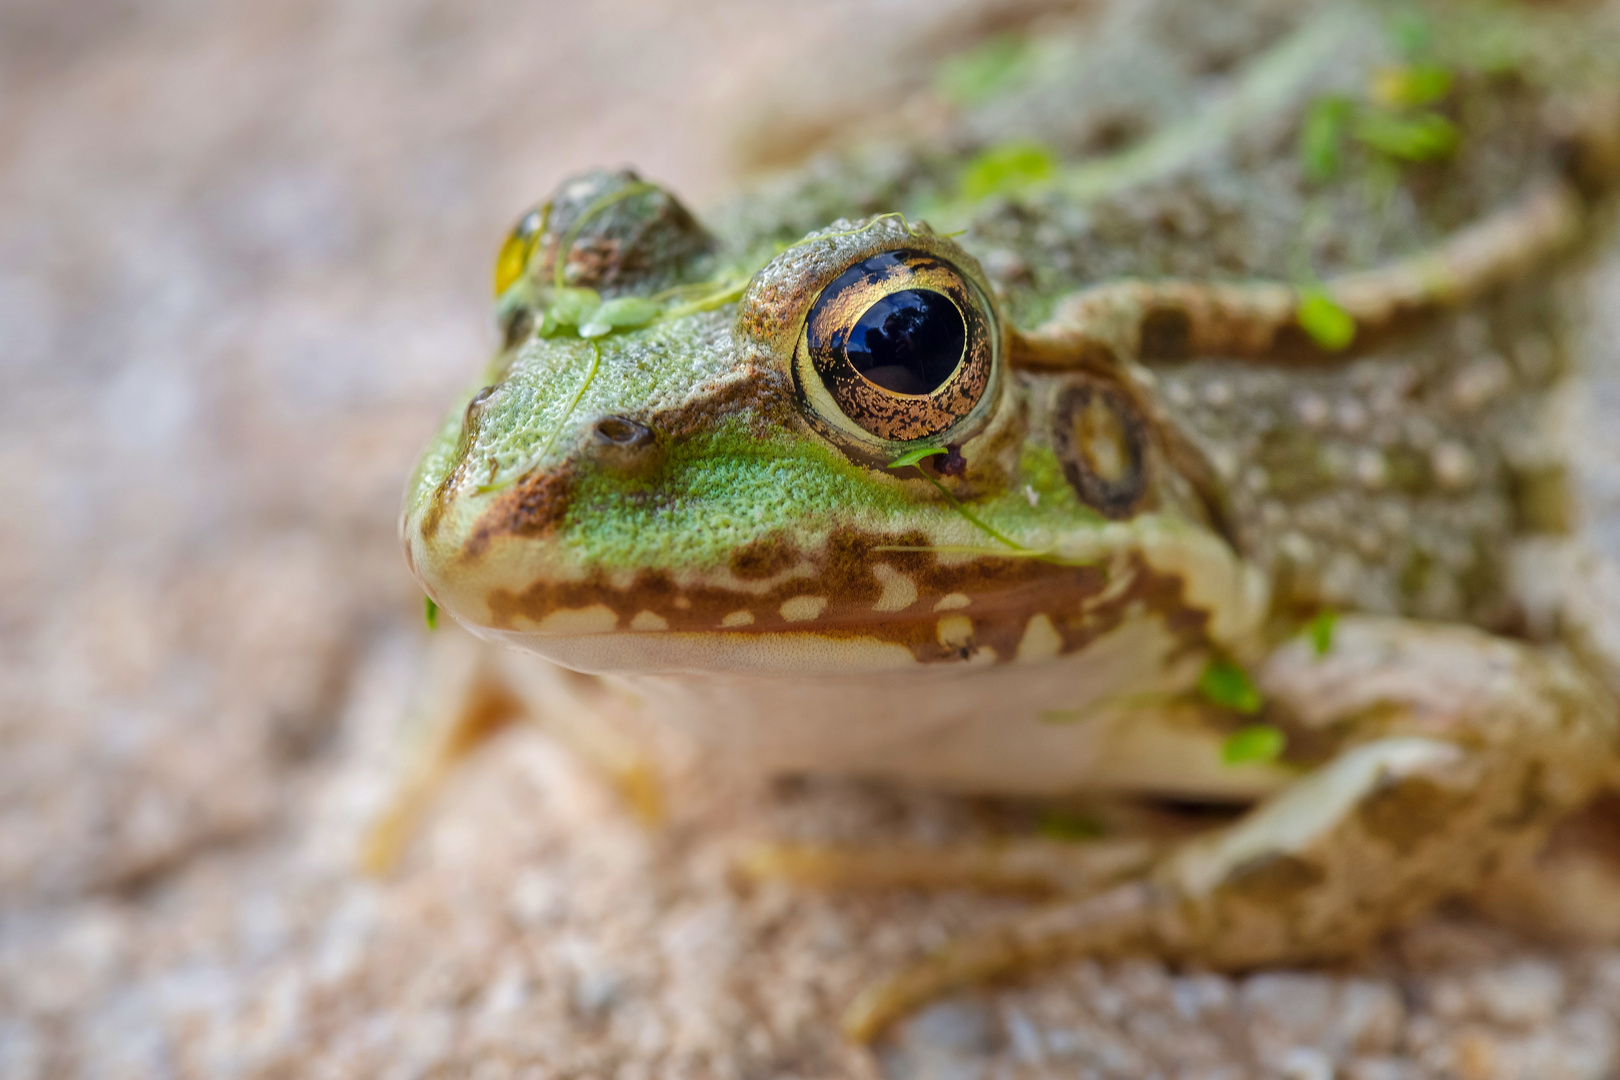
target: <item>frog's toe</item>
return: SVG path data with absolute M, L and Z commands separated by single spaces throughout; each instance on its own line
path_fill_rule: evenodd
M 1090 897 L 1045 908 L 981 934 L 956 940 L 862 990 L 845 1010 L 841 1026 L 851 1040 L 870 1041 L 890 1023 L 923 1004 L 953 990 L 1059 960 L 1082 956 L 1105 957 L 1156 951 L 1161 944 L 1161 921 L 1171 910 L 1159 885 L 1140 879 Z

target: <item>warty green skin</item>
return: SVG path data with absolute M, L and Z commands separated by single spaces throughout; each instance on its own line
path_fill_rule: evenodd
M 594 682 L 547 667 L 513 679 L 542 716 L 560 717 L 621 780 L 640 774 L 609 729 L 657 742 L 668 734 L 758 772 L 855 772 L 1004 795 L 1113 790 L 1264 802 L 1236 824 L 1165 852 L 1134 881 L 936 955 L 857 1000 L 848 1029 L 864 1038 L 901 1010 L 948 987 L 1053 956 L 1142 951 L 1224 967 L 1299 962 L 1351 952 L 1384 928 L 1531 855 L 1550 827 L 1614 779 L 1618 728 L 1603 649 L 1620 631 L 1587 586 L 1561 607 L 1551 560 L 1535 603 L 1509 571 L 1518 551 L 1579 546 L 1556 413 L 1579 372 L 1580 239 L 1603 222 L 1620 157 L 1616 28 L 1592 13 L 1455 3 L 1427 10 L 1430 39 L 1402 44 L 1400 7 L 1253 2 L 1245 5 L 1127 4 L 926 140 L 880 143 L 817 161 L 697 223 L 666 193 L 628 174 L 588 173 L 558 190 L 499 306 L 507 343 L 448 417 L 411 479 L 401 526 L 409 563 L 432 599 L 476 633 L 600 677 Z M 798 361 L 807 310 L 837 273 L 874 253 L 899 249 L 945 258 L 986 301 L 994 373 L 972 412 L 931 438 L 896 444 L 862 433 Z M 1346 134 L 1338 167 L 1307 177 L 1299 132 L 1332 94 L 1363 120 L 1383 69 L 1443 68 L 1454 80 L 1439 105 L 1459 133 L 1455 148 L 1397 161 Z M 1041 138 L 1059 153 L 1055 173 L 975 201 L 962 196 L 990 132 Z M 657 300 L 659 316 L 589 338 L 557 322 L 567 287 Z M 882 864 L 821 853 L 763 860 L 764 872 L 834 880 L 883 878 Z M 1348 349 L 1312 340 L 1299 301 L 1317 287 L 1356 329 Z M 1259 722 L 1283 735 L 1278 758 L 1231 762 L 1233 736 Z M 1259 703 L 1210 687 L 1211 670 L 1249 670 Z M 1532 637 L 1563 620 L 1591 669 Z M 1123 127 L 1135 140 L 1121 152 L 1096 150 Z

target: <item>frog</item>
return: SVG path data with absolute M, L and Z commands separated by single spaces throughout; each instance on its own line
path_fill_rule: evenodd
M 1052 885 L 1053 904 L 927 954 L 850 1002 L 845 1030 L 859 1040 L 946 991 L 1066 957 L 1144 954 L 1223 970 L 1318 962 L 1356 954 L 1382 933 L 1536 855 L 1553 828 L 1620 781 L 1620 663 L 1601 509 L 1584 506 L 1570 435 L 1585 365 L 1576 297 L 1620 173 L 1620 53 L 1590 13 L 1518 5 L 1256 1 L 1239 5 L 1125 4 L 1057 45 L 1027 46 L 1024 66 L 933 126 L 824 155 L 699 219 L 668 190 L 627 169 L 579 173 L 517 223 L 496 260 L 498 350 L 429 443 L 408 485 L 399 527 L 406 560 L 429 605 L 503 651 L 462 660 L 437 733 L 374 837 L 370 860 L 387 863 L 434 784 L 514 708 L 526 709 L 610 776 L 645 819 L 658 818 L 660 755 L 714 758 L 761 776 L 831 773 L 956 792 L 1054 799 L 1085 792 L 1220 803 L 1242 812 L 1192 836 L 929 849 L 767 843 L 739 860 L 746 874 L 811 884 Z

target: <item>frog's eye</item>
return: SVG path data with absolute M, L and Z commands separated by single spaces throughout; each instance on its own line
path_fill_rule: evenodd
M 537 242 L 544 230 L 550 203 L 532 209 L 516 223 L 503 243 L 497 258 L 494 273 L 495 294 L 498 299 L 524 272 Z
M 1148 429 L 1134 402 L 1117 387 L 1087 380 L 1067 388 L 1059 397 L 1054 414 L 1053 444 L 1068 480 L 1082 502 L 1109 518 L 1125 518 L 1136 510 L 1147 489 L 1148 451 Z
M 970 416 L 990 385 L 998 343 L 989 306 L 975 285 L 959 270 L 940 256 L 916 250 L 896 250 L 874 255 L 850 266 L 824 287 L 809 310 L 795 361 L 800 388 L 824 414 L 827 397 L 844 419 L 880 440 L 898 444 L 942 435 Z

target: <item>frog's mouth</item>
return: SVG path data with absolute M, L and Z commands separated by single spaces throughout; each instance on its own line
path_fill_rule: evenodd
M 1098 530 L 1093 552 L 1082 558 L 1047 559 L 988 553 L 961 554 L 928 548 L 918 536 L 837 531 L 813 552 L 796 550 L 777 539 L 745 549 L 719 574 L 682 577 L 659 570 L 542 575 L 518 590 L 494 582 L 514 579 L 502 573 L 473 595 L 462 589 L 445 606 L 469 628 L 579 670 L 603 673 L 693 672 L 824 673 L 1041 662 L 1076 653 L 1132 619 L 1153 618 L 1188 647 L 1230 639 L 1251 627 L 1262 604 L 1253 580 L 1226 545 L 1196 529 L 1155 530 L 1140 519 Z

